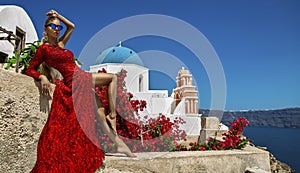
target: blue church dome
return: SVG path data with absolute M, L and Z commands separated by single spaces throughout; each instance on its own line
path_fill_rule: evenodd
M 136 64 L 142 66 L 143 66 L 143 63 L 138 54 L 134 51 L 133 50 L 126 47 L 121 46 L 121 44 L 118 46 L 112 47 L 105 50 L 100 54 L 96 61 L 96 64 L 112 63 L 125 64 Z

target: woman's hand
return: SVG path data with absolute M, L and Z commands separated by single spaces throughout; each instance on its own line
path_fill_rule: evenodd
M 46 95 L 50 95 L 50 92 L 52 92 L 51 84 L 46 76 L 42 75 L 38 78 L 41 80 L 42 94 Z
M 45 14 L 47 15 L 45 16 L 50 17 L 58 17 L 58 13 L 54 10 L 51 10 Z

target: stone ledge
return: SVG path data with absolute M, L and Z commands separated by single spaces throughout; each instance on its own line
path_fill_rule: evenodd
M 137 158 L 132 158 L 124 157 L 120 155 L 107 155 L 105 163 L 106 163 L 105 169 L 99 172 L 112 173 L 110 172 L 130 173 L 134 172 L 149 173 L 161 173 L 159 172 L 168 173 L 215 173 L 240 173 L 245 172 L 246 168 L 256 167 L 267 172 L 270 172 L 270 164 L 269 153 L 267 152 L 251 146 L 247 146 L 247 147 L 241 150 L 212 151 L 193 151 L 171 152 L 154 152 L 136 153 Z

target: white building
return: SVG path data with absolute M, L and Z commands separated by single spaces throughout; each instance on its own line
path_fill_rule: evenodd
M 149 90 L 149 68 L 144 67 L 140 57 L 136 52 L 120 45 L 118 46 L 112 47 L 105 50 L 100 54 L 96 61 L 95 65 L 90 66 L 90 72 L 97 72 L 103 68 L 108 72 L 112 73 L 116 73 L 123 69 L 127 71 L 127 76 L 125 79 L 127 90 L 133 94 L 138 100 L 146 100 L 147 102 L 146 114 L 155 117 L 160 113 L 164 114 L 172 119 L 179 116 L 187 122 L 183 127 L 186 131 L 188 135 L 199 135 L 201 128 L 201 118 L 198 112 L 198 93 L 195 86 L 192 83 L 192 76 L 188 70 L 183 69 L 179 70 L 177 79 L 176 80 L 176 88 L 171 96 L 168 96 L 168 90 Z
M 13 40 L 9 41 L 9 37 L 14 38 L 5 32 L 3 32 L 4 30 L 10 32 L 14 35 L 19 36 L 21 39 L 21 48 L 24 48 L 26 43 L 31 43 L 39 39 L 38 38 L 38 37 L 34 26 L 30 18 L 23 8 L 17 6 L 11 5 L 0 5 L 0 28 L 1 26 L 0 35 L 0 55 L 3 57 L 8 56 L 12 56 L 15 49 L 18 44 L 18 41 Z

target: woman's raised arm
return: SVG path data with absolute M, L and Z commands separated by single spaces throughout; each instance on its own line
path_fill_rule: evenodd
M 64 33 L 60 39 L 59 37 L 59 41 L 58 43 L 60 47 L 64 47 L 68 41 L 71 36 L 72 33 L 75 27 L 75 25 L 69 20 L 64 17 L 54 10 L 49 11 L 46 15 L 49 17 L 51 16 L 56 17 L 62 22 L 63 22 L 66 27 L 66 31 Z

